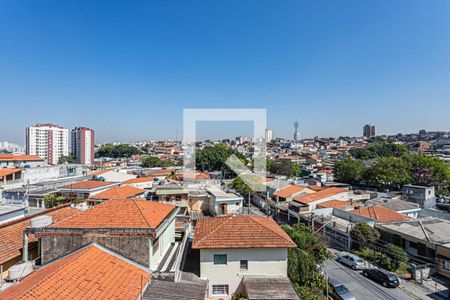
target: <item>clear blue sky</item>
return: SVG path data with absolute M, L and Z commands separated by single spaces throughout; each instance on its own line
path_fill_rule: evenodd
M 137 1 L 2 1 L 0 6 L 0 139 L 24 144 L 24 127 L 40 122 L 53 122 L 69 128 L 80 125 L 95 128 L 99 142 L 174 138 L 177 130 L 182 135 L 182 108 L 267 108 L 269 126 L 276 136 L 292 136 L 292 122 L 298 118 L 302 137 L 360 135 L 363 123 L 374 123 L 380 133 L 415 132 L 423 128 L 431 130 L 450 130 L 450 0 L 416 1 L 411 0 L 299 1 Z M 231 136 L 239 135 L 239 130 L 227 130 Z M 211 126 L 212 137 L 221 130 Z

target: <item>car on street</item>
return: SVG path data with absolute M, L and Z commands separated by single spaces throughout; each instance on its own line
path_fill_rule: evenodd
M 346 255 L 339 256 L 337 260 L 339 262 L 345 265 L 346 265 L 354 270 L 361 270 L 365 268 L 366 267 L 363 259 L 355 255 L 348 254 L 344 254 Z
M 365 277 L 369 278 L 381 284 L 386 287 L 390 287 L 394 288 L 399 286 L 399 280 L 397 276 L 393 273 L 385 270 L 379 269 L 373 268 L 375 269 L 365 269 L 361 272 Z
M 356 299 L 354 295 L 349 291 L 347 287 L 338 281 L 334 279 L 330 279 L 329 283 L 329 287 L 330 287 L 329 293 L 333 299 L 338 300 L 354 300 Z

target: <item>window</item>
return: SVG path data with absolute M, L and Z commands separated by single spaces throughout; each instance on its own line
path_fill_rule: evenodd
M 228 295 L 228 285 L 212 285 L 212 294 L 215 295 Z
M 217 265 L 226 265 L 227 263 L 227 255 L 225 254 L 215 254 L 214 257 L 214 264 Z
M 248 270 L 248 260 L 240 260 L 240 270 Z
M 450 271 L 450 261 L 448 260 L 444 260 L 444 265 L 443 263 L 444 269 L 445 269 Z

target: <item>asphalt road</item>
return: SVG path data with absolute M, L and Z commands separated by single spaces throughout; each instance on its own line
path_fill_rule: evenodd
M 377 299 L 388 300 L 397 300 L 416 299 L 407 294 L 399 288 L 386 288 L 379 284 L 363 276 L 359 271 L 355 271 L 337 262 L 333 258 L 325 262 L 325 266 L 329 277 L 337 280 L 346 286 L 355 297 L 357 300 L 362 299 L 368 299 L 373 300 Z

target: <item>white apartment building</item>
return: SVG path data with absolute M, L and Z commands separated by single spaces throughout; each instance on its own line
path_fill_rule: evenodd
M 37 125 L 26 128 L 26 155 L 37 155 L 46 159 L 49 164 L 58 164 L 58 159 L 62 156 L 67 156 L 69 153 L 68 130 L 60 126 L 52 124 L 37 124 Z
M 265 141 L 268 142 L 272 141 L 273 137 L 273 134 L 271 129 L 266 129 L 265 132 Z
M 71 135 L 71 151 L 73 156 L 74 156 L 77 163 L 86 165 L 90 165 L 94 164 L 94 153 L 95 133 L 92 129 L 84 127 L 77 127 L 72 130 Z

